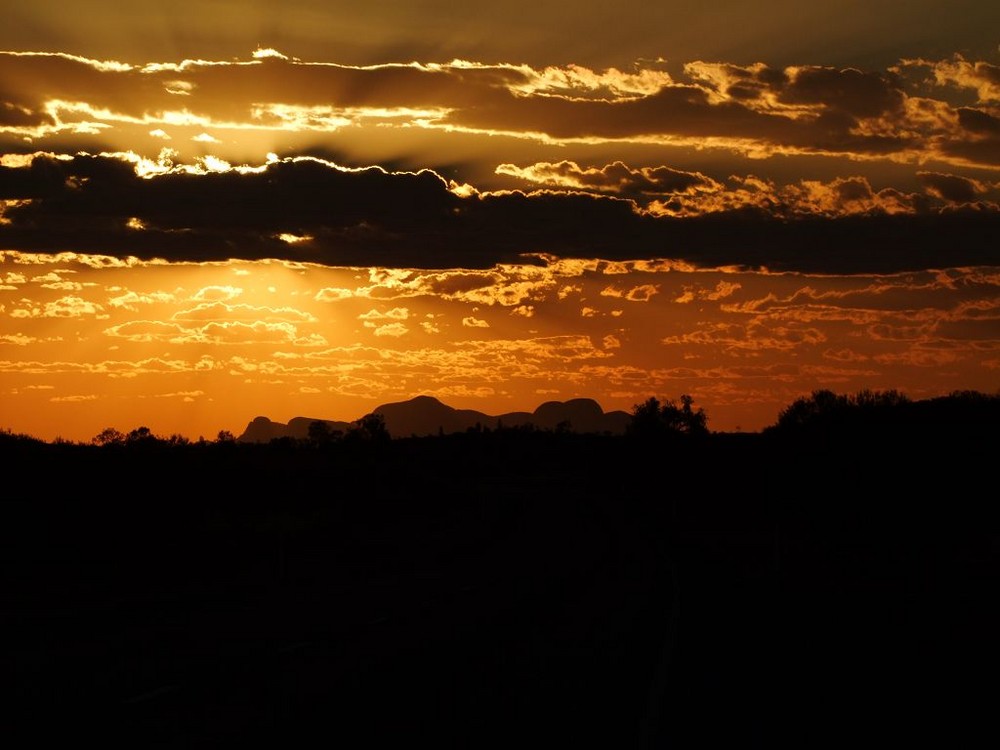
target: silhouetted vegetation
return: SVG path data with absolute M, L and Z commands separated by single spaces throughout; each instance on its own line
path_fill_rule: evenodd
M 60 726 L 138 747 L 228 746 L 248 743 L 295 747 L 318 741 L 389 748 L 422 739 L 438 746 L 801 747 L 871 743 L 951 746 L 990 730 L 991 696 L 967 671 L 990 675 L 1000 663 L 992 608 L 1000 557 L 1000 507 L 993 496 L 1000 415 L 998 397 L 968 391 L 915 402 L 893 391 L 842 395 L 820 390 L 791 404 L 763 434 L 712 433 L 692 399 L 638 403 L 628 436 L 498 426 L 429 437 L 389 439 L 384 420 L 368 414 L 342 434 L 316 426 L 305 440 L 283 438 L 264 444 L 158 436 L 146 427 L 104 430 L 87 443 L 47 442 L 0 431 L 6 475 L 31 480 L 9 485 L 0 502 L 4 609 L 7 736 L 23 726 L 36 747 Z
M 791 435 L 814 434 L 842 438 L 888 437 L 911 431 L 934 433 L 938 430 L 991 434 L 996 430 L 1000 416 L 1000 395 L 990 395 L 972 391 L 957 391 L 945 396 L 915 402 L 896 390 L 879 391 L 863 390 L 852 395 L 838 394 L 828 390 L 816 390 L 809 396 L 798 399 L 780 412 L 776 423 L 765 430 L 766 434 Z
M 627 429 L 629 435 L 646 438 L 654 438 L 672 435 L 705 436 L 709 433 L 707 425 L 708 419 L 703 409 L 693 410 L 693 398 L 686 394 L 681 396 L 681 406 L 669 400 L 662 403 L 654 397 L 633 407 L 632 420 Z
M 350 441 L 358 441 L 379 444 L 383 444 L 391 440 L 391 435 L 386 427 L 384 415 L 377 413 L 370 413 L 352 423 L 352 428 L 347 431 L 344 439 Z

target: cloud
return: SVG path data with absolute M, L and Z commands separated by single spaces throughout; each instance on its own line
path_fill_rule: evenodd
M 935 83 L 939 86 L 952 86 L 976 91 L 979 101 L 983 103 L 1000 102 L 1000 66 L 983 61 L 967 61 L 961 54 L 956 54 L 951 59 L 935 61 L 920 59 L 903 60 L 902 65 L 928 69 Z
M 802 105 L 811 105 L 819 108 L 830 124 L 835 124 L 834 113 L 842 113 L 855 118 L 876 117 L 901 111 L 904 95 L 901 89 L 901 81 L 894 76 L 871 71 L 866 72 L 853 68 L 837 69 L 828 67 L 802 66 L 785 69 L 786 78 L 771 88 L 778 91 L 777 99 L 781 104 Z
M 916 175 L 930 195 L 952 203 L 971 203 L 991 189 L 980 181 L 955 175 L 921 171 Z
M 669 346 L 703 346 L 718 347 L 722 352 L 736 356 L 746 352 L 754 352 L 771 350 L 780 351 L 790 351 L 804 347 L 814 346 L 827 341 L 827 335 L 817 328 L 790 322 L 768 325 L 753 323 L 746 325 L 721 321 L 717 322 L 701 322 L 693 330 L 686 333 L 664 337 L 660 343 Z
M 392 337 L 399 337 L 405 335 L 408 331 L 407 327 L 404 324 L 396 322 L 379 326 L 374 329 L 374 335 L 381 337 L 387 336 Z
M 165 292 L 138 293 L 130 290 L 119 295 L 108 298 L 107 302 L 111 307 L 126 309 L 132 311 L 138 311 L 140 305 L 148 305 L 173 302 L 177 299 L 173 293 Z
M 132 361 L 126 360 L 106 360 L 95 362 L 45 361 L 22 361 L 16 362 L 0 361 L 0 372 L 14 372 L 24 374 L 95 374 L 118 378 L 130 378 L 147 374 L 193 372 L 200 369 L 197 362 L 191 362 L 181 359 L 166 359 L 155 357 Z
M 939 367 L 951 364 L 959 360 L 961 356 L 956 352 L 915 346 L 907 350 L 899 352 L 874 355 L 873 360 L 883 365 L 902 365 L 912 367 L 926 368 Z
M 867 361 L 870 357 L 866 355 L 847 348 L 839 349 L 828 349 L 823 352 L 822 357 L 839 362 L 860 362 Z
M 201 288 L 192 296 L 193 300 L 214 302 L 231 300 L 239 296 L 244 292 L 241 288 L 230 286 L 223 286 L 214 285 Z
M 288 322 L 269 322 L 256 320 L 252 322 L 234 321 L 212 321 L 200 326 L 191 326 L 180 323 L 136 320 L 112 326 L 102 331 L 106 336 L 125 339 L 137 343 L 159 342 L 173 344 L 228 345 L 271 344 L 287 344 L 306 347 L 327 346 L 326 338 L 318 334 L 301 335 L 296 326 Z
M 472 316 L 462 318 L 462 325 L 466 327 L 481 328 L 489 328 L 490 326 L 488 322 L 484 320 L 476 318 Z
M 228 304 L 221 302 L 201 303 L 190 309 L 177 311 L 171 316 L 171 320 L 182 321 L 274 321 L 315 322 L 316 318 L 312 314 L 288 307 L 277 308 L 265 306 L 257 306 L 246 304 Z
M 475 273 L 466 271 L 439 274 L 432 278 L 427 278 L 420 291 L 449 300 L 489 305 L 498 305 L 508 307 L 522 306 L 527 301 L 541 297 L 556 283 L 553 271 L 539 266 L 527 266 L 513 267 L 507 266 L 499 272 Z
M 605 296 L 619 298 L 623 298 L 635 302 L 647 302 L 654 296 L 659 293 L 659 285 L 649 284 L 643 284 L 624 290 L 618 288 L 613 285 L 604 288 L 600 293 L 601 296 Z
M 409 318 L 409 312 L 408 308 L 402 307 L 397 307 L 386 311 L 382 311 L 375 309 L 368 311 L 357 316 L 359 320 L 367 321 L 387 319 L 400 320 L 405 320 Z
M 520 262 L 528 253 L 559 258 L 604 257 L 610 261 L 659 257 L 701 267 L 736 265 L 806 271 L 853 272 L 995 264 L 999 251 L 991 240 L 1000 226 L 1000 209 L 985 200 L 965 208 L 949 200 L 957 190 L 929 172 L 923 179 L 938 192 L 917 196 L 890 189 L 874 190 L 865 178 L 854 177 L 779 186 L 753 177 L 731 177 L 720 190 L 652 199 L 646 206 L 612 195 L 547 190 L 533 192 L 503 191 L 462 198 L 449 191 L 447 183 L 433 171 L 391 172 L 378 168 L 349 169 L 318 158 L 275 160 L 254 171 L 230 170 L 200 174 L 170 171 L 145 178 L 136 174 L 132 163 L 112 156 L 77 156 L 66 160 L 37 156 L 28 167 L 0 167 L 0 197 L 28 200 L 5 211 L 0 243 L 13 250 L 114 254 L 126 265 L 138 258 L 186 261 L 274 258 L 342 266 L 483 269 Z M 487 304 L 519 306 L 554 282 L 541 274 L 495 284 L 470 275 L 467 289 L 442 276 L 438 292 Z M 237 293 L 239 287 L 207 287 L 199 292 L 203 301 L 224 300 Z M 291 226 L 313 241 L 290 244 L 277 238 Z M 135 217 L 146 227 L 139 238 L 126 224 Z M 340 292 L 318 292 L 328 300 Z M 423 281 L 412 292 L 426 293 Z
M 731 282 L 723 280 L 717 283 L 714 289 L 696 289 L 690 286 L 686 286 L 683 291 L 673 302 L 681 304 L 686 304 L 694 301 L 697 299 L 716 301 L 729 297 L 743 286 L 738 282 Z
M 343 288 L 327 287 L 322 289 L 315 295 L 315 300 L 323 302 L 332 302 L 351 298 L 355 294 L 353 290 Z
M 659 286 L 652 284 L 643 284 L 629 289 L 625 294 L 625 299 L 636 302 L 647 302 L 655 295 L 659 293 Z
M 730 296 L 743 286 L 737 282 L 729 282 L 724 280 L 718 282 L 714 290 L 704 294 L 704 298 L 710 300 L 714 301 L 726 298 Z
M 191 391 L 185 391 L 164 393 L 154 394 L 154 398 L 164 398 L 168 399 L 179 398 L 187 402 L 192 402 L 195 398 L 204 396 L 205 392 L 201 390 L 195 390 Z
M 10 344 L 18 346 L 25 346 L 39 340 L 33 337 L 18 333 L 16 334 L 6 334 L 0 335 L 0 344 Z
M 1 113 L 12 136 L 40 141 L 99 133 L 107 142 L 125 141 L 136 127 L 146 134 L 186 127 L 201 138 L 223 141 L 210 133 L 253 131 L 275 136 L 308 132 L 318 136 L 370 123 L 376 126 L 513 137 L 557 144 L 614 142 L 720 148 L 750 156 L 810 154 L 919 162 L 927 158 L 974 159 L 996 166 L 997 154 L 990 149 L 964 153 L 947 141 L 966 137 L 957 129 L 942 140 L 930 121 L 910 118 L 915 97 L 938 102 L 955 114 L 945 94 L 952 89 L 976 91 L 980 110 L 998 101 L 997 65 L 956 57 L 943 61 L 909 60 L 884 71 L 804 65 L 773 67 L 765 63 L 686 62 L 682 77 L 674 78 L 655 60 L 638 64 L 630 71 L 574 65 L 538 67 L 457 60 L 447 63 L 417 63 L 358 66 L 305 62 L 278 56 L 248 60 L 194 60 L 138 66 L 104 63 L 68 55 L 30 55 L 0 52 L 8 76 Z M 910 92 L 908 76 L 926 69 L 939 84 L 921 98 Z
M 10 315 L 16 318 L 75 318 L 93 316 L 99 318 L 107 318 L 103 306 L 97 303 L 75 296 L 70 295 L 42 303 L 36 303 L 26 299 L 19 302 L 22 306 L 11 310 Z
M 678 193 L 711 192 L 723 188 L 720 184 L 700 173 L 685 172 L 664 166 L 654 167 L 632 168 L 620 161 L 600 167 L 581 167 L 574 161 L 562 161 L 557 163 L 542 162 L 523 168 L 510 164 L 501 164 L 495 169 L 496 173 L 547 186 L 581 190 L 591 190 L 629 196 L 658 196 Z

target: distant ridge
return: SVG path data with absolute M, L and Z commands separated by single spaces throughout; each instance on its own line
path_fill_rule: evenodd
M 490 415 L 474 410 L 453 408 L 430 396 L 418 396 L 405 401 L 383 404 L 371 411 L 383 416 L 390 435 L 397 438 L 415 436 L 419 437 L 464 432 L 471 428 L 525 427 L 529 425 L 542 430 L 564 429 L 571 432 L 622 434 L 632 417 L 629 413 L 620 410 L 605 412 L 597 402 L 588 398 L 576 398 L 564 402 L 550 401 L 543 403 L 532 412 L 511 412 L 499 415 Z M 351 425 L 347 422 L 301 417 L 294 418 L 286 424 L 273 421 L 264 416 L 258 416 L 251 421 L 237 440 L 244 443 L 265 443 L 278 438 L 305 439 L 309 437 L 309 425 L 316 421 L 325 423 L 330 431 L 347 431 Z
M 237 442 L 248 443 L 267 443 L 274 439 L 289 437 L 297 439 L 306 439 L 309 435 L 309 425 L 316 421 L 324 422 L 331 431 L 346 431 L 351 425 L 345 422 L 334 421 L 303 417 L 295 417 L 287 423 L 274 422 L 264 416 L 258 416 L 253 419 L 241 435 L 237 438 Z

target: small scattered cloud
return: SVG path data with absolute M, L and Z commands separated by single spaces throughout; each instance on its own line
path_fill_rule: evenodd
M 38 341 L 37 337 L 28 336 L 18 333 L 13 334 L 4 334 L 0 335 L 0 344 L 9 344 L 23 347 Z
M 332 302 L 347 299 L 355 296 L 355 292 L 351 289 L 332 287 L 325 287 L 315 294 L 315 300 L 323 302 Z
M 384 311 L 373 309 L 368 311 L 357 316 L 358 319 L 364 321 L 371 321 L 388 319 L 393 320 L 407 320 L 410 316 L 409 309 L 404 307 L 397 307 Z
M 624 294 L 624 298 L 630 301 L 637 302 L 646 302 L 659 292 L 659 286 L 651 284 L 643 284 L 630 289 Z
M 95 302 L 71 295 L 43 303 L 34 303 L 28 300 L 21 301 L 24 306 L 12 310 L 10 316 L 18 318 L 77 318 L 86 317 L 107 318 L 103 306 Z
M 200 288 L 191 298 L 191 300 L 212 302 L 227 301 L 236 298 L 243 294 L 243 289 L 238 287 L 213 285 Z
M 374 335 L 381 337 L 400 337 L 408 333 L 408 329 L 404 324 L 396 322 L 379 326 L 374 329 Z
M 145 293 L 139 293 L 129 290 L 115 296 L 109 297 L 107 301 L 108 305 L 114 308 L 120 308 L 132 311 L 139 311 L 139 305 L 165 304 L 177 301 L 174 293 L 158 291 Z

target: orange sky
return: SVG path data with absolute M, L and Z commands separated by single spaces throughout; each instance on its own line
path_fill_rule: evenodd
M 694 395 L 716 429 L 761 429 L 790 401 L 813 389 L 899 388 L 916 398 L 967 388 L 996 392 L 1000 379 L 1000 58 L 996 45 L 997 11 L 970 2 L 963 16 L 923 2 L 924 14 L 899 15 L 905 4 L 834 3 L 818 11 L 776 1 L 769 16 L 752 17 L 745 4 L 720 4 L 714 12 L 668 3 L 654 11 L 625 2 L 615 25 L 595 3 L 565 20 L 560 45 L 540 25 L 513 22 L 529 6 L 541 22 L 555 13 L 554 5 L 501 3 L 480 14 L 445 13 L 443 3 L 375 3 L 334 16 L 325 3 L 283 3 L 281 16 L 261 3 L 218 3 L 185 17 L 185 7 L 111 15 L 111 3 L 70 25 L 64 4 L 40 2 L 13 12 L 0 40 L 0 200 L 0 427 L 41 437 L 87 440 L 106 426 L 210 437 L 223 428 L 239 433 L 253 416 L 354 419 L 379 404 L 429 392 L 451 405 L 498 413 L 583 395 L 623 410 L 650 396 Z

